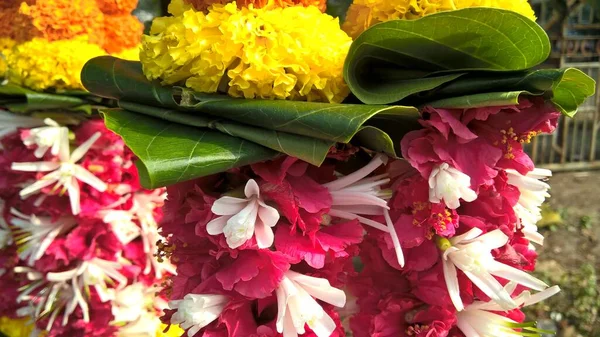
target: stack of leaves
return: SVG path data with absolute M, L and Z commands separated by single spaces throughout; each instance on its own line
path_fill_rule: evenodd
M 491 8 L 469 8 L 451 12 L 441 12 L 413 21 L 391 21 L 378 24 L 368 29 L 353 42 L 345 62 L 344 77 L 353 95 L 342 104 L 254 99 L 238 99 L 223 95 L 200 93 L 176 86 L 168 87 L 146 79 L 140 63 L 124 61 L 106 56 L 93 59 L 87 63 L 82 72 L 82 80 L 87 90 L 94 94 L 119 101 L 120 108 L 102 110 L 107 126 L 122 137 L 139 159 L 138 165 L 143 185 L 149 188 L 167 185 L 270 159 L 282 153 L 318 166 L 335 145 L 349 143 L 398 158 L 400 140 L 407 132 L 418 128 L 419 109 L 425 106 L 440 108 L 463 108 L 517 105 L 521 97 L 538 96 L 550 101 L 566 116 L 573 116 L 581 103 L 595 92 L 595 82 L 577 69 L 534 70 L 550 55 L 550 41 L 542 28 L 532 21 L 515 12 Z M 453 27 L 453 29 L 435 29 L 435 27 Z

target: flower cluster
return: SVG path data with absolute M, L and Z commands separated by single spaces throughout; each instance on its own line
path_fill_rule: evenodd
M 0 53 L 5 62 L 0 59 L 0 76 L 5 74 L 9 81 L 15 84 L 37 90 L 83 89 L 80 79 L 80 73 L 83 66 L 89 59 L 108 53 L 128 59 L 137 59 L 143 26 L 135 17 L 130 14 L 137 4 L 137 0 L 46 0 L 22 1 L 10 0 L 0 10 Z M 3 65 L 6 69 L 2 72 Z
M 427 15 L 443 11 L 474 7 L 491 7 L 511 10 L 521 14 L 535 21 L 535 15 L 533 10 L 527 0 L 389 0 L 385 1 L 373 0 L 354 0 L 348 10 L 345 22 L 342 27 L 344 31 L 354 38 L 358 37 L 361 33 L 374 24 L 396 19 L 406 19 L 411 20 L 420 18 Z
M 324 13 L 327 5 L 326 0 L 237 0 L 236 2 L 239 7 L 248 7 L 251 5 L 256 8 L 262 8 L 267 6 L 278 7 L 282 8 L 291 6 L 300 5 L 307 7 L 312 6 L 319 8 Z M 232 0 L 182 0 L 185 4 L 190 6 L 199 11 L 207 11 L 208 8 L 214 4 L 224 4 L 234 1 Z M 177 7 L 181 7 L 181 0 L 176 0 L 171 2 L 171 5 Z
M 209 8 L 208 13 L 178 7 L 172 12 L 180 15 L 154 19 L 150 36 L 144 36 L 142 50 L 140 56 L 146 76 L 150 79 L 159 79 L 166 85 L 185 81 L 186 86 L 201 92 L 223 92 L 235 97 L 340 102 L 346 97 L 349 91 L 343 80 L 342 67 L 352 40 L 339 28 L 338 21 L 313 6 L 306 7 L 300 6 L 281 8 L 239 8 L 235 2 L 225 5 L 216 4 Z
M 534 135 L 555 130 L 559 114 L 552 105 L 540 98 L 521 101 L 518 105 L 457 110 L 423 108 L 422 129 L 406 134 L 401 144 L 405 160 L 392 161 L 382 155 L 374 155 L 368 164 L 352 172 L 348 166 L 366 154 L 353 147 L 331 152 L 325 164 L 315 167 L 291 157 L 280 158 L 169 187 L 161 230 L 170 238 L 160 247 L 162 256 L 170 256 L 178 268 L 165 292 L 171 299 L 164 320 L 186 329 L 189 336 L 344 336 L 348 327 L 356 337 L 388 337 L 403 336 L 438 337 L 455 336 L 478 337 L 537 335 L 539 331 L 533 323 L 523 323 L 522 307 L 536 303 L 560 291 L 529 275 L 537 260 L 534 244 L 543 244 L 543 238 L 534 227 L 549 186 L 543 181 L 551 172 L 535 168 L 521 147 Z
M 93 57 L 105 55 L 104 51 L 98 46 L 79 39 L 49 42 L 43 39 L 34 39 L 34 40 L 20 44 L 13 48 L 7 57 L 8 68 L 7 79 L 12 83 L 29 88 L 42 91 L 48 88 L 61 89 L 71 89 L 82 88 L 80 77 L 80 72 L 86 62 Z
M 106 129 L 101 120 L 85 121 L 71 130 L 50 119 L 40 120 L 29 117 L 14 117 L 12 127 L 2 131 L 0 158 L 0 283 L 3 289 L 0 314 L 5 316 L 1 330 L 10 325 L 13 332 L 35 328 L 49 336 L 162 336 L 164 328 L 157 316 L 167 303 L 156 294 L 163 279 L 174 272 L 174 267 L 167 261 L 159 262 L 155 254 L 158 242 L 162 240 L 157 224 L 162 216 L 161 207 L 164 201 L 164 190 L 145 191 L 139 185 L 133 156 L 120 138 Z M 16 314 L 30 324 L 15 324 L 22 321 L 7 318 Z
M 3 23 L 7 29 L 2 35 L 13 39 L 20 43 L 28 41 L 34 38 L 42 38 L 49 41 L 67 40 L 82 36 L 90 43 L 99 45 L 109 52 L 116 52 L 136 46 L 139 42 L 143 27 L 131 14 L 138 2 L 134 0 L 43 0 L 26 1 L 9 1 L 6 6 L 0 10 Z M 118 35 L 114 25 L 120 19 L 128 24 L 117 27 L 120 31 Z

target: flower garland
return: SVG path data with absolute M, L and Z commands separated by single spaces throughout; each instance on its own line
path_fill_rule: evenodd
M 377 23 L 397 19 L 417 19 L 423 16 L 443 11 L 474 7 L 490 7 L 507 9 L 517 12 L 535 21 L 535 15 L 533 10 L 527 0 L 391 0 L 387 1 L 371 0 L 354 0 L 350 6 L 347 13 L 345 22 L 342 26 L 343 30 L 348 33 L 351 37 L 356 38 L 364 31 L 371 26 Z
M 534 323 L 525 323 L 520 307 L 533 304 L 560 291 L 526 273 L 534 269 L 536 254 L 532 243 L 543 244 L 543 238 L 534 227 L 549 186 L 540 180 L 551 175 L 548 171 L 536 169 L 521 148 L 535 134 L 554 131 L 559 115 L 551 105 L 538 99 L 522 101 L 518 106 L 458 110 L 428 109 L 422 110 L 424 129 L 410 133 L 401 141 L 406 160 L 392 161 L 381 155 L 374 156 L 369 164 L 344 176 L 336 171 L 357 154 L 358 149 L 350 148 L 330 154 L 326 165 L 315 167 L 290 157 L 244 167 L 234 173 L 216 175 L 169 187 L 162 230 L 170 238 L 161 251 L 177 262 L 177 275 L 173 276 L 167 292 L 172 300 L 165 319 L 188 330 L 188 336 L 345 336 L 345 329 L 350 329 L 355 337 L 396 336 L 495 336 L 496 330 L 517 336 L 520 329 L 535 333 Z M 344 326 L 336 308 L 345 308 L 349 326 Z M 354 271 L 358 256 L 362 271 Z M 494 276 L 510 281 L 501 283 Z
M 10 1 L 0 9 L 0 51 L 6 60 L 5 77 L 12 83 L 38 91 L 83 89 L 80 79 L 80 73 L 84 64 L 91 58 L 109 53 L 127 59 L 137 59 L 143 26 L 130 12 L 137 6 L 137 1 L 105 0 L 36 0 L 34 1 Z
M 85 121 L 71 130 L 49 119 L 43 121 L 30 118 L 37 126 L 7 133 L 0 140 L 2 147 L 0 154 L 0 195 L 2 214 L 0 236 L 3 265 L 0 279 L 6 298 L 0 306 L 0 315 L 24 317 L 49 336 L 97 335 L 108 336 L 149 336 L 162 335 L 163 328 L 157 316 L 167 303 L 155 294 L 162 279 L 175 271 L 167 261 L 158 262 L 154 255 L 157 243 L 162 239 L 156 226 L 162 215 L 160 208 L 164 200 L 164 190 L 147 191 L 139 187 L 137 171 L 132 162 L 133 156 L 118 137 L 108 131 L 100 120 Z M 22 125 L 24 121 L 12 120 Z
M 320 168 L 288 155 L 167 187 L 167 199 L 160 228 L 168 240 L 159 246 L 159 256 L 174 260 L 178 269 L 163 292 L 171 300 L 163 318 L 165 324 L 179 324 L 190 336 L 296 336 L 339 337 L 404 336 L 433 337 L 456 336 L 477 337 L 537 335 L 542 331 L 526 320 L 521 308 L 541 301 L 561 290 L 530 275 L 537 257 L 534 244 L 544 243 L 535 225 L 549 186 L 544 182 L 552 173 L 535 167 L 522 148 L 535 134 L 554 132 L 560 112 L 543 98 L 523 98 L 516 105 L 463 109 L 421 108 L 420 130 L 407 133 L 400 143 L 404 159 L 396 160 L 349 145 L 333 148 Z M 141 60 L 146 77 L 168 84 L 182 83 L 198 92 L 223 92 L 235 97 L 340 102 L 348 91 L 317 93 L 301 81 L 306 76 L 319 79 L 323 70 L 340 69 L 348 39 L 324 23 L 334 22 L 313 7 L 263 8 L 239 8 L 235 3 L 213 4 L 205 9 L 174 0 L 171 9 L 173 17 L 155 19 L 151 35 L 144 38 Z M 388 1 L 354 2 L 344 26 L 365 29 L 373 23 L 396 18 L 410 19 L 434 12 L 481 5 L 511 8 L 530 14 L 529 5 L 504 2 L 408 2 L 397 5 Z M 320 64 L 296 65 L 333 54 L 337 55 L 326 67 Z M 373 22 L 358 24 L 358 6 L 366 7 Z M 304 54 L 295 50 L 296 42 L 305 49 L 316 48 Z M 286 84 L 284 75 L 295 74 L 294 80 Z M 366 157 L 370 161 L 361 167 L 354 164 Z M 340 38 L 322 38 L 333 33 Z M 294 61 L 280 61 L 291 55 Z M 297 69 L 308 71 L 301 77 Z M 377 13 L 391 12 L 380 18 Z
M 216 4 L 210 7 L 207 14 L 192 9 L 172 11 L 174 17 L 157 18 L 153 23 L 151 35 L 143 38 L 141 57 L 145 73 L 149 79 L 160 79 L 165 85 L 185 81 L 186 86 L 200 92 L 225 92 L 234 97 L 286 99 L 331 102 L 340 102 L 350 93 L 343 79 L 342 68 L 351 40 L 339 27 L 338 20 L 320 12 L 317 8 L 300 6 L 281 8 L 238 8 L 235 2 L 225 5 Z

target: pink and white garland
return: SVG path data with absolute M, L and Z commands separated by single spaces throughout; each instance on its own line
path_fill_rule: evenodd
M 422 129 L 405 135 L 401 145 L 404 160 L 392 160 L 382 155 L 373 155 L 366 166 L 356 167 L 354 159 L 368 155 L 353 146 L 332 151 L 324 165 L 315 167 L 291 157 L 284 157 L 168 187 L 161 230 L 169 242 L 161 246 L 159 255 L 171 258 L 177 264 L 177 274 L 171 278 L 165 293 L 171 300 L 163 321 L 181 325 L 190 337 L 292 337 L 296 336 L 343 337 L 349 329 L 355 337 L 457 337 L 523 336 L 538 331 L 532 323 L 525 323 L 520 308 L 540 301 L 560 291 L 531 276 L 536 258 L 535 245 L 544 243 L 535 226 L 549 186 L 543 181 L 551 172 L 535 168 L 521 146 L 540 132 L 553 132 L 560 113 L 541 99 L 531 99 L 514 106 L 451 110 L 426 108 L 422 112 Z
M 155 255 L 162 238 L 157 228 L 162 215 L 161 207 L 165 197 L 164 190 L 147 191 L 140 187 L 133 156 L 120 138 L 105 128 L 101 120 L 88 120 L 70 129 L 51 120 L 17 116 L 7 112 L 0 112 L 0 121 L 3 121 L 0 155 L 0 204 L 2 212 L 0 219 L 0 239 L 2 300 L 0 304 L 0 314 L 8 316 L 30 317 L 40 331 L 48 331 L 48 336 L 155 336 L 161 325 L 158 316 L 167 303 L 155 294 L 164 277 L 174 273 L 174 267 L 167 261 L 158 262 Z

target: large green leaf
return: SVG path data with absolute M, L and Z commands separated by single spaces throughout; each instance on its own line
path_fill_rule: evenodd
M 522 94 L 543 96 L 551 100 L 560 111 L 567 116 L 571 117 L 576 113 L 578 106 L 595 93 L 595 81 L 580 70 L 572 68 L 565 69 L 544 69 L 525 73 L 499 74 L 467 76 L 431 92 L 426 96 L 420 98 L 421 102 L 415 103 L 421 105 L 432 105 L 440 107 L 457 108 L 512 104 L 511 102 Z
M 167 121 L 195 127 L 217 130 L 225 134 L 247 140 L 279 152 L 294 156 L 302 160 L 315 165 L 320 165 L 324 160 L 331 147 L 335 145 L 335 141 L 329 141 L 288 133 L 265 129 L 245 124 L 234 122 L 209 115 L 197 114 L 190 114 L 185 112 L 157 107 L 148 106 L 122 101 L 120 106 L 129 111 L 143 114 L 161 119 Z
M 139 62 L 126 61 L 111 57 L 100 57 L 91 60 L 85 66 L 82 73 L 82 82 L 89 91 L 101 96 L 120 100 L 120 104 L 127 109 L 183 124 L 210 127 L 216 130 L 252 141 L 275 150 L 300 158 L 316 165 L 320 165 L 325 157 L 331 145 L 338 142 L 347 144 L 355 137 L 357 145 L 365 145 L 373 150 L 385 152 L 395 157 L 394 144 L 398 144 L 402 134 L 418 127 L 418 110 L 412 107 L 353 104 L 335 104 L 273 100 L 255 100 L 237 99 L 222 95 L 197 93 L 187 89 L 163 87 L 157 82 L 149 82 L 143 74 Z M 170 112 L 165 114 L 145 107 L 151 106 L 180 111 L 179 113 Z M 386 123 L 373 124 L 384 118 Z M 203 117 L 192 121 L 194 115 Z M 365 137 L 366 132 L 374 137 Z M 131 106 L 127 103 L 138 103 Z
M 259 145 L 209 129 L 201 129 L 167 121 L 120 109 L 103 109 L 102 113 L 107 127 L 122 137 L 127 145 L 140 159 L 136 163 L 140 176 L 140 180 L 143 186 L 150 189 L 173 184 L 198 177 L 225 171 L 229 169 L 246 165 L 274 158 L 278 153 Z
M 67 93 L 65 94 L 57 94 L 38 92 L 11 84 L 0 85 L 0 107 L 4 107 L 13 112 L 18 113 L 28 113 L 36 111 L 46 111 L 59 109 L 64 110 L 82 111 L 87 113 L 91 113 L 90 99 L 88 100 L 89 94 L 83 95 L 79 93 L 71 95 Z
M 508 10 L 489 8 L 469 8 L 461 10 L 437 13 L 417 20 L 397 20 L 380 23 L 371 27 L 358 37 L 351 46 L 344 68 L 345 79 L 354 94 L 365 104 L 388 104 L 397 102 L 411 95 L 434 89 L 444 84 L 461 78 L 467 72 L 478 71 L 503 72 L 525 70 L 541 63 L 547 58 L 550 52 L 550 43 L 548 37 L 541 27 L 526 17 Z

